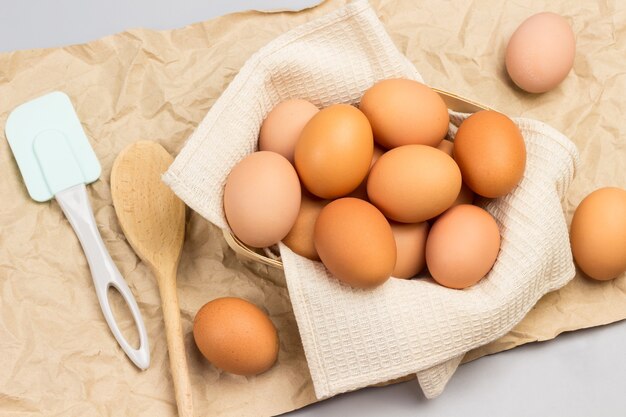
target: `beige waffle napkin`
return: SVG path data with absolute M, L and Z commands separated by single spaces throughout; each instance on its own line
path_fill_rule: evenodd
M 481 203 L 496 218 L 502 235 L 502 246 L 497 262 L 488 277 L 470 289 L 459 291 L 438 286 L 428 278 L 409 280 L 390 279 L 386 284 L 372 291 L 355 290 L 339 284 L 320 263 L 297 256 L 284 246 L 280 248 L 290 295 L 317 397 L 322 398 L 414 373 L 427 397 L 439 395 L 466 351 L 491 341 L 504 334 L 520 321 L 542 295 L 567 283 L 575 274 L 561 200 L 573 176 L 578 157 L 574 145 L 560 133 L 535 120 L 516 119 L 527 144 L 528 158 L 525 176 L 514 192 L 503 198 Z M 357 103 L 365 90 L 379 79 L 399 77 L 421 80 L 419 73 L 394 46 L 374 12 L 365 1 L 357 1 L 335 12 L 310 22 L 281 36 L 252 56 L 202 121 L 164 177 L 167 184 L 194 210 L 221 228 L 228 228 L 222 205 L 223 188 L 230 169 L 245 156 L 255 150 L 260 123 L 276 103 L 289 98 L 304 98 L 322 107 L 335 103 Z M 452 113 L 451 137 L 465 115 Z

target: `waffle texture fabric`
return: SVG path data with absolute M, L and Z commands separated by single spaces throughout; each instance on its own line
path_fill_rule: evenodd
M 477 202 L 495 217 L 503 240 L 499 256 L 491 272 L 475 286 L 461 291 L 441 287 L 429 278 L 408 280 L 392 279 L 374 290 L 356 290 L 340 284 L 321 264 L 296 255 L 283 245 L 279 245 L 289 292 L 317 397 L 323 398 L 415 373 L 426 396 L 430 398 L 440 395 L 466 352 L 502 336 L 521 320 L 542 295 L 566 284 L 575 273 L 561 201 L 574 175 L 578 160 L 576 148 L 565 136 L 541 122 L 527 119 L 514 119 L 523 134 L 527 148 L 527 167 L 522 181 L 513 192 L 502 198 Z M 423 81 L 416 69 L 396 48 L 375 13 L 365 1 L 356 1 L 334 12 L 307 23 L 280 36 L 251 57 L 207 114 L 164 176 L 164 180 L 187 205 L 220 228 L 228 229 L 222 204 L 225 181 L 232 167 L 245 156 L 255 151 L 260 125 L 272 107 L 284 99 L 299 98 L 309 100 L 321 108 L 336 103 L 357 104 L 365 90 L 379 80 L 398 77 Z M 469 115 L 451 112 L 450 137 L 454 136 L 457 126 Z

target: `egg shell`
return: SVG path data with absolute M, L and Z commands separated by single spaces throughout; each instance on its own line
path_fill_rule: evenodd
M 397 255 L 395 267 L 391 276 L 398 278 L 412 278 L 425 268 L 425 250 L 427 238 L 430 227 L 427 222 L 417 223 L 412 224 L 391 222 L 391 227 L 395 239 L 397 250 Z
M 474 194 L 472 190 L 464 183 L 462 183 L 461 188 L 457 197 L 453 204 L 449 208 L 454 207 L 461 204 L 472 204 L 474 199 Z M 436 147 L 440 150 L 453 157 L 454 143 L 448 140 L 442 140 L 440 144 Z
M 462 183 L 461 188 L 458 195 L 456 199 L 450 207 L 454 207 L 461 204 L 472 204 L 474 199 L 474 194 L 472 190 L 464 183 Z M 440 150 L 453 157 L 454 143 L 448 140 L 442 140 L 440 144 L 436 147 Z
M 277 243 L 285 237 L 291 229 L 297 217 L 300 208 L 301 194 L 300 184 L 296 171 L 286 158 L 276 153 L 267 151 L 261 151 L 250 154 L 234 166 L 227 178 L 224 190 L 224 210 L 229 225 L 236 236 L 244 243 L 250 246 L 259 248 L 270 246 Z
M 453 159 L 444 152 L 436 148 L 423 145 L 405 145 L 391 150 L 382 155 L 371 169 L 367 186 L 368 195 L 371 202 L 382 211 L 385 216 L 396 221 L 406 223 L 418 223 L 427 220 L 440 214 L 450 207 L 458 195 L 461 187 L 461 174 L 459 168 Z
M 434 90 L 424 84 L 413 80 L 403 79 L 388 79 L 379 82 L 366 91 L 363 96 L 359 107 L 370 121 L 376 140 L 382 147 L 389 149 L 408 144 L 420 144 L 432 146 L 437 146 L 445 136 L 448 130 L 449 120 L 448 110 L 444 101 Z
M 315 246 L 322 262 L 333 275 L 342 282 L 354 288 L 370 288 L 378 286 L 387 281 L 394 269 L 396 258 L 396 246 L 393 233 L 387 220 L 379 210 L 371 204 L 360 199 L 349 197 L 333 201 L 321 210 L 315 225 L 314 236 Z
M 599 189 L 591 193 L 580 203 L 575 212 L 572 220 L 570 232 L 571 245 L 574 258 L 578 266 L 588 277 L 598 280 L 609 280 L 617 277 L 626 271 L 626 190 L 614 187 L 608 187 Z
M 541 93 L 551 90 L 564 80 L 572 68 L 574 63 L 576 45 L 574 33 L 566 19 L 554 13 L 546 12 L 531 16 L 522 23 L 512 35 L 506 48 L 505 61 L 506 69 L 514 83 L 523 90 L 532 93 Z
M 193 326 L 193 334 L 196 345 L 204 357 L 215 366 L 224 371 L 239 375 L 249 376 L 259 374 L 269 369 L 276 361 L 279 350 L 279 341 L 276 328 L 266 313 L 253 304 L 243 299 L 231 297 L 225 297 L 213 300 L 204 305 L 196 314 Z
M 426 262 L 433 279 L 438 283 L 449 288 L 460 289 L 468 287 L 478 282 L 490 271 L 496 260 L 500 247 L 500 236 L 497 224 L 493 217 L 486 211 L 479 207 L 471 205 L 459 205 L 447 211 L 433 225 L 429 233 L 426 245 Z
M 450 207 L 451 208 L 463 204 L 473 204 L 475 196 L 472 190 L 463 182 L 461 188 L 457 197 Z
M 471 189 L 463 182 L 461 188 L 457 197 L 450 207 L 440 215 L 436 217 L 429 220 L 429 222 L 431 225 L 441 216 L 454 207 L 464 204 L 473 204 L 475 195 Z
M 368 173 L 364 179 L 358 187 L 352 192 L 347 196 L 352 197 L 359 198 L 364 200 L 368 200 L 367 191 L 367 182 L 369 175 L 369 169 Z M 378 146 L 374 146 L 373 154 L 372 159 L 370 165 L 370 171 L 371 168 L 379 158 L 386 151 Z
M 461 171 L 464 183 L 475 193 L 488 198 L 495 198 L 500 197 L 512 191 L 522 179 L 526 164 L 526 149 L 523 137 L 519 129 L 511 119 L 501 113 L 485 110 L 475 113 L 462 122 L 455 137 L 454 144 L 453 156 Z
M 272 151 L 281 154 L 293 164 L 294 158 L 295 146 L 304 127 L 308 122 L 319 110 L 314 104 L 302 99 L 291 99 L 280 102 L 267 115 L 261 126 L 259 136 L 259 150 L 264 151 Z
M 301 201 L 300 210 L 296 220 L 291 230 L 282 241 L 288 247 L 294 252 L 311 260 L 319 260 L 319 256 L 315 247 L 313 236 L 314 234 L 315 223 L 321 211 L 330 201 L 317 198 L 303 191 Z
M 440 150 L 452 157 L 453 155 L 453 149 L 454 145 L 452 141 L 446 140 L 442 140 L 438 146 L 436 147 Z
M 356 189 L 368 173 L 374 146 L 371 127 L 365 115 L 355 107 L 345 104 L 336 104 L 321 110 L 306 124 L 296 145 L 295 154 L 295 166 L 302 182 L 308 191 L 321 198 L 330 199 L 346 195 Z

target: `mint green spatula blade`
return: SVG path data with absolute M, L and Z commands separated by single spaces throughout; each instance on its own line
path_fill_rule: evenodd
M 7 138 L 31 198 L 40 202 L 50 200 L 60 189 L 51 189 L 50 184 L 84 183 L 88 184 L 97 180 L 101 172 L 101 166 L 87 138 L 69 97 L 63 92 L 53 92 L 23 104 L 14 109 L 7 120 L 5 130 Z M 57 161 L 56 169 L 46 169 L 45 176 L 41 164 L 48 160 Z M 35 153 L 35 146 L 46 146 L 46 153 Z M 48 146 L 48 138 L 61 146 Z M 71 165 L 65 166 L 63 161 Z

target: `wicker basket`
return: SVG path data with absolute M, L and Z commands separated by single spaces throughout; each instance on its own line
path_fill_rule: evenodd
M 228 245 L 239 255 L 243 257 L 275 268 L 282 269 L 283 267 L 282 263 L 279 259 L 275 259 L 257 251 L 244 244 L 230 231 L 223 229 L 223 234 Z M 457 112 L 468 113 L 473 113 L 482 110 L 489 110 L 490 108 L 486 106 L 461 97 L 451 93 L 437 89 L 434 89 L 442 98 L 449 109 Z

